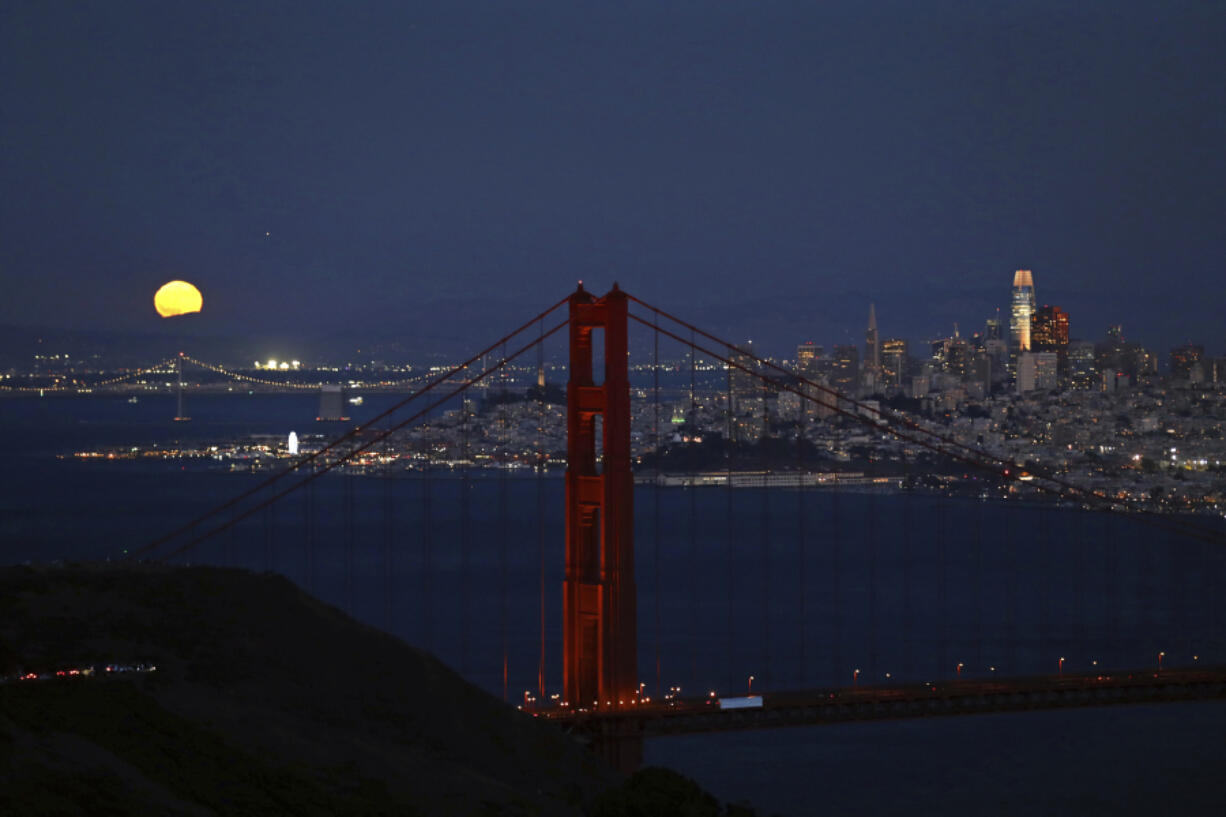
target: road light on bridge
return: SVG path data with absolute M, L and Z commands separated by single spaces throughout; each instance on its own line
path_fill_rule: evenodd
M 956 669 L 956 675 L 960 676 L 964 667 L 964 662 L 958 662 Z
M 858 687 L 858 678 L 861 672 L 859 668 L 853 670 L 853 688 Z
M 1157 656 L 1158 660 L 1158 671 L 1161 672 L 1162 668 L 1162 661 L 1165 655 L 1165 651 L 1160 651 Z
M 752 694 L 752 684 L 755 679 L 755 675 L 748 676 L 747 690 L 747 694 Z
M 1060 677 L 1064 676 L 1063 675 L 1063 665 L 1065 661 L 1065 657 L 1060 657 L 1058 661 L 1058 669 Z

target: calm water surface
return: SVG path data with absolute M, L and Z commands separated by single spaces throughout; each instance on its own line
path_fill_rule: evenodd
M 1226 662 L 1221 585 L 1226 563 L 1219 550 L 1122 519 L 1053 508 L 899 495 L 820 491 L 641 488 L 636 491 L 636 553 L 639 594 L 640 674 L 649 689 L 742 691 L 752 674 L 756 690 L 849 683 L 855 668 L 863 681 L 939 679 L 964 674 L 1055 672 L 1060 656 L 1070 672 L 1100 666 L 1150 667 L 1162 650 L 1171 664 Z M 784 814 L 913 814 L 949 812 L 1004 814 L 1223 813 L 1219 737 L 1226 726 L 1226 704 L 1206 703 L 867 724 L 650 740 L 646 759 L 689 773 L 718 795 Z M 559 684 L 563 491 L 559 480 L 448 472 L 391 479 L 331 475 L 191 552 L 190 560 L 276 570 L 357 616 L 431 650 L 499 697 L 505 653 L 512 701 L 535 687 L 540 650 L 541 569 L 544 573 L 545 659 L 550 692 Z M 265 478 L 163 463 L 84 463 L 54 456 L 87 447 L 317 431 L 313 396 L 241 395 L 194 399 L 191 424 L 173 424 L 174 398 L 0 399 L 0 417 L 7 432 L 0 482 L 0 543 L 7 561 L 118 557 Z M 390 398 L 370 398 L 362 409 L 369 418 Z

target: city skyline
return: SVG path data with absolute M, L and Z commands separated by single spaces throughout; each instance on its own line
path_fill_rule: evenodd
M 0 323 L 118 331 L 162 331 L 147 301 L 166 279 L 192 280 L 204 293 L 205 310 L 186 326 L 211 335 L 245 331 L 322 336 L 357 330 L 458 350 L 473 331 L 537 309 L 585 279 L 594 292 L 618 283 L 717 332 L 782 349 L 811 334 L 829 345 L 860 341 L 870 301 L 892 337 L 931 338 L 1001 307 L 999 276 L 1020 268 L 1036 271 L 1045 301 L 1062 304 L 1090 339 L 1114 322 L 1159 350 L 1185 342 L 1222 343 L 1217 279 L 1226 256 L 1221 216 L 1226 210 L 1226 92 L 1217 81 L 1226 12 L 1195 2 L 1118 4 L 1109 10 L 1033 1 L 1004 7 L 958 2 L 934 10 L 886 4 L 793 4 L 752 13 L 639 2 L 601 11 L 545 2 L 519 14 L 455 5 L 381 8 L 344 16 L 308 2 L 286 16 L 270 10 L 85 8 L 66 18 L 41 4 L 8 4 L 4 11 L 0 101 L 14 124 L 0 166 L 0 264 L 8 288 Z
M 1071 343 L 1098 343 L 1112 338 L 1137 344 L 1156 354 L 1165 370 L 1169 354 L 1178 348 L 1196 345 L 1210 357 L 1226 353 L 1226 343 L 1216 345 L 1209 339 L 1186 336 L 1166 348 L 1127 330 L 1131 323 L 1120 321 L 1118 316 L 1099 330 L 1086 330 L 1081 321 L 1071 319 L 1068 310 L 1057 304 L 1035 299 L 1034 271 L 1015 269 L 1005 305 L 981 321 L 957 319 L 945 331 L 921 337 L 907 337 L 878 331 L 875 300 L 868 301 L 869 318 L 862 342 L 866 363 L 871 356 L 870 345 L 877 344 L 875 369 L 882 369 L 887 340 L 914 349 L 959 335 L 983 342 L 1002 339 L 1016 359 L 1017 314 L 1012 314 L 1021 302 L 1029 323 L 1043 324 L 1041 350 L 1054 351 L 1060 346 L 1062 371 Z M 319 361 L 334 364 L 342 359 L 360 363 L 361 356 L 346 358 L 346 344 L 379 349 L 378 357 L 401 363 L 417 358 L 443 358 L 466 347 L 455 345 L 465 338 L 449 337 L 411 349 L 412 341 L 386 334 L 350 330 L 334 336 L 317 336 L 307 341 L 300 333 L 281 332 L 274 338 L 261 336 L 257 331 L 233 335 L 232 344 L 268 349 L 268 353 L 259 353 L 260 359 L 306 357 L 303 349 L 324 350 L 332 340 L 334 348 Z M 84 345 L 96 345 L 101 338 L 141 338 L 153 348 L 171 338 L 181 346 L 199 342 L 210 349 L 226 343 L 223 335 L 202 331 L 199 324 L 189 323 L 185 329 L 181 321 L 170 324 L 173 331 L 132 333 L 79 330 L 75 332 L 51 326 L 0 325 L 11 337 L 29 341 L 45 331 L 53 337 L 66 335 L 89 339 Z M 843 343 L 817 342 L 822 336 L 813 333 L 798 341 L 776 332 L 768 335 L 773 341 L 757 345 L 769 357 L 788 361 L 806 345 L 806 355 L 832 352 L 835 347 L 858 345 L 849 330 Z M 631 348 L 637 349 L 642 340 L 632 335 Z M 186 316 L 188 322 L 198 320 L 199 314 Z M 1002 314 L 1009 314 L 1008 325 L 1002 324 Z M 64 355 L 70 351 L 66 347 L 56 350 Z M 745 337 L 745 343 L 752 346 L 755 340 Z

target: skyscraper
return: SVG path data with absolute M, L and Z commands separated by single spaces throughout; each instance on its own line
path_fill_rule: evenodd
M 833 352 L 833 361 L 830 384 L 844 395 L 853 399 L 859 397 L 859 349 L 854 345 L 835 345 Z
M 1045 305 L 1034 312 L 1031 324 L 1031 347 L 1032 351 L 1056 352 L 1058 361 L 1058 367 L 1061 377 L 1067 376 L 1068 368 L 1069 325 L 1069 314 L 1058 306 Z
M 881 365 L 881 358 L 877 322 L 875 312 L 875 304 L 870 303 L 868 322 L 865 338 L 865 344 L 864 367 L 867 372 L 875 376 L 879 373 Z
M 1199 365 L 1204 357 L 1204 345 L 1190 343 L 1171 349 L 1170 354 L 1170 372 L 1173 377 L 1185 379 L 1190 379 L 1194 367 Z
M 815 361 L 822 354 L 822 347 L 818 346 L 811 341 L 808 341 L 798 346 L 796 352 L 796 368 L 799 373 L 804 374 L 813 370 Z
M 984 334 L 985 342 L 991 340 L 1003 340 L 1002 327 L 1002 323 L 1000 317 L 1000 311 L 998 307 L 995 317 L 986 320 Z
M 1069 318 L 1068 313 L 1057 306 L 1044 305 L 1034 313 L 1031 323 L 1031 346 L 1034 351 L 1052 351 L 1061 352 L 1066 350 L 1069 342 Z
M 1075 389 L 1084 390 L 1092 390 L 1099 381 L 1094 344 L 1088 341 L 1072 341 L 1068 347 L 1068 356 L 1071 386 Z
M 901 386 L 903 377 L 906 372 L 908 357 L 908 345 L 906 340 L 895 338 L 885 339 L 882 345 L 882 362 L 884 383 L 889 386 Z
M 1031 324 L 1035 309 L 1035 292 L 1032 272 L 1028 270 L 1016 270 L 1012 288 L 1010 328 L 1013 352 L 1018 353 L 1031 350 Z
M 1026 393 L 1035 390 L 1051 390 L 1057 386 L 1057 354 L 1050 352 L 1024 352 L 1019 355 L 1017 377 L 1017 389 L 1019 393 Z

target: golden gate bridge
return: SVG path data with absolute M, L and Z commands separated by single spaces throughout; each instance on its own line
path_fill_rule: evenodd
M 878 410 L 738 347 L 616 287 L 599 297 L 580 288 L 459 364 L 426 380 L 405 398 L 240 493 L 130 553 L 129 559 L 190 560 L 204 545 L 252 519 L 263 519 L 270 543 L 277 523 L 273 508 L 295 496 L 302 500 L 306 584 L 316 577 L 314 486 L 327 475 L 395 440 L 483 383 L 502 382 L 511 363 L 535 351 L 539 359 L 546 341 L 565 332 L 569 349 L 569 379 L 566 390 L 566 472 L 564 486 L 564 566 L 560 588 L 546 586 L 546 542 L 542 524 L 535 554 L 539 595 L 535 696 L 525 692 L 524 707 L 587 737 L 608 760 L 625 769 L 637 764 L 644 735 L 1051 707 L 1218 697 L 1226 693 L 1226 672 L 1198 653 L 1174 661 L 1159 649 L 1152 666 L 1066 668 L 1026 667 L 1009 674 L 944 662 L 951 675 L 921 683 L 888 677 L 862 678 L 860 668 L 837 667 L 838 686 L 805 687 L 806 653 L 814 644 L 806 569 L 807 492 L 796 489 L 795 613 L 790 635 L 799 656 L 800 685 L 788 690 L 770 678 L 772 623 L 783 592 L 771 579 L 781 566 L 772 565 L 771 507 L 768 491 L 762 491 L 755 554 L 763 564 L 759 695 L 734 696 L 736 676 L 754 678 L 734 667 L 735 600 L 739 581 L 732 556 L 734 529 L 746 527 L 733 513 L 731 462 L 726 469 L 728 555 L 723 587 L 698 587 L 697 575 L 714 576 L 692 523 L 688 553 L 691 639 L 722 629 L 729 665 L 722 685 L 715 682 L 724 671 L 691 665 L 689 677 L 707 679 L 700 695 L 663 694 L 660 645 L 661 505 L 655 494 L 651 560 L 636 564 L 634 462 L 631 452 L 629 334 L 632 324 L 654 334 L 655 411 L 651 442 L 660 449 L 659 342 L 662 337 L 697 355 L 723 366 L 727 376 L 726 439 L 734 438 L 731 391 L 734 372 L 833 414 L 1004 483 L 1023 481 L 1026 488 L 1114 524 L 1145 526 L 1156 561 L 1193 542 L 1201 554 L 1218 550 L 1226 535 L 1207 520 L 1159 514 L 1128 498 L 1078 486 L 1053 469 L 1013 462 L 898 412 Z M 426 522 L 417 592 L 427 611 L 437 604 L 432 573 L 437 558 L 457 555 L 461 672 L 469 670 L 473 557 L 483 545 L 496 546 L 500 587 L 498 612 L 480 624 L 500 629 L 502 697 L 509 699 L 510 664 L 524 665 L 526 656 L 514 654 L 507 619 L 510 495 L 504 469 L 498 478 L 493 536 L 475 538 L 471 521 L 472 477 L 465 466 L 455 508 L 461 525 L 453 548 L 439 548 Z M 561 589 L 561 683 L 547 679 L 548 596 Z M 353 483 L 346 481 L 343 500 L 348 526 L 344 554 L 345 602 L 354 608 Z M 392 581 L 394 496 L 385 491 L 384 596 L 388 611 L 400 589 Z M 840 615 L 841 539 L 836 503 L 830 573 L 836 634 Z M 726 620 L 716 625 L 696 619 L 701 598 L 727 592 Z M 878 633 L 877 545 L 868 551 L 867 614 Z M 655 695 L 641 679 L 639 636 L 653 631 Z M 654 621 L 644 628 L 637 590 L 642 577 L 653 577 Z M 420 475 L 423 519 L 437 513 L 429 471 Z M 941 573 L 935 589 L 946 627 L 951 617 L 947 575 Z M 978 567 L 973 574 L 982 636 L 985 579 Z M 540 484 L 547 452 L 538 447 L 536 513 L 544 513 Z M 876 517 L 873 494 L 867 494 L 864 525 L 870 542 Z M 938 513 L 934 538 L 942 550 L 951 532 Z M 1206 610 L 1213 633 L 1220 631 L 1220 609 Z M 1111 527 L 1099 537 L 1111 566 Z M 794 434 L 802 441 L 805 412 L 799 412 Z M 468 412 L 463 411 L 463 446 L 468 446 Z M 720 703 L 736 696 L 747 702 L 731 708 Z M 1085 581 L 1091 572 L 1081 563 L 1077 579 Z M 1144 654 L 1150 645 L 1138 644 L 1132 654 Z M 697 492 L 689 490 L 691 518 Z M 834 664 L 842 665 L 836 638 Z

